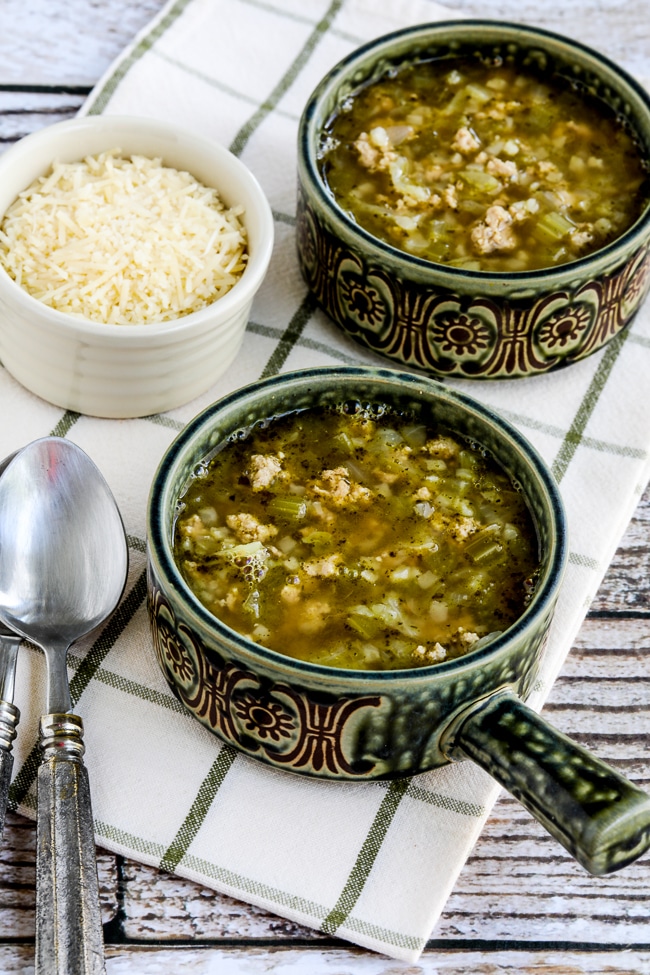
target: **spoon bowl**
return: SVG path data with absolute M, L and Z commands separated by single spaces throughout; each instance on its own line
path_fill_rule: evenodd
M 89 457 L 76 444 L 52 436 L 34 441 L 16 454 L 0 479 L 0 622 L 44 649 L 48 673 L 47 710 L 40 723 L 42 759 L 38 776 L 36 972 L 51 975 L 87 975 L 104 972 L 102 934 L 89 781 L 83 761 L 83 722 L 72 710 L 66 663 L 69 646 L 92 631 L 114 611 L 124 588 L 128 564 L 126 538 L 119 511 L 106 481 Z
M 52 437 L 38 440 L 21 450 L 8 465 L 0 482 L 0 616 L 6 625 L 41 647 L 56 668 L 70 645 L 96 628 L 114 609 L 122 593 L 126 577 L 127 555 L 122 521 L 109 487 L 89 457 L 72 442 Z M 48 693 L 50 713 L 70 710 L 69 700 L 52 699 L 53 686 Z

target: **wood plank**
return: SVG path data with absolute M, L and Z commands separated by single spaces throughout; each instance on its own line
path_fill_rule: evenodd
M 33 938 L 35 927 L 35 859 L 36 837 L 35 825 L 30 819 L 8 812 L 0 852 L 0 944 L 9 937 L 13 939 Z M 102 918 L 105 924 L 116 916 L 118 909 L 118 881 L 116 859 L 113 854 L 99 849 L 97 858 Z M 4 971 L 0 965 L 0 972 Z
M 109 3 L 89 0 L 24 0 L 24 2 L 2 3 L 2 30 L 0 34 L 0 85 L 59 85 L 70 84 L 92 86 L 133 38 L 162 8 L 165 0 L 113 0 Z
M 51 124 L 73 118 L 85 100 L 84 93 L 48 92 L 9 92 L 0 90 L 0 153 L 19 139 Z
M 110 4 L 87 0 L 26 0 L 3 4 L 0 44 L 0 84 L 94 84 L 123 49 L 163 6 L 163 0 L 111 0 Z M 650 32 L 645 0 L 628 0 L 624 3 L 613 3 L 609 0 L 589 3 L 567 3 L 556 0 L 542 4 L 534 0 L 493 0 L 488 13 L 490 18 L 508 20 L 545 27 L 579 39 L 631 68 L 647 61 Z M 456 10 L 468 16 L 486 18 L 486 6 L 474 0 L 454 0 L 449 5 L 451 18 Z M 585 6 L 594 10 L 594 17 L 584 17 Z
M 597 954 L 547 951 L 543 952 L 499 952 L 488 958 L 483 952 L 471 951 L 454 952 L 438 951 L 425 953 L 415 966 L 400 965 L 383 957 L 346 949 L 279 950 L 246 947 L 240 949 L 197 951 L 190 949 L 165 953 L 163 962 L 159 968 L 161 952 L 156 950 L 154 965 L 148 957 L 148 967 L 140 969 L 137 965 L 144 957 L 141 952 L 110 950 L 108 956 L 107 975 L 152 975 L 157 974 L 165 963 L 168 971 L 191 971 L 207 975 L 259 975 L 272 971 L 276 975 L 342 975 L 352 970 L 359 975 L 466 975 L 471 972 L 475 975 L 525 975 L 529 973 L 537 975 L 588 975 L 639 975 L 650 970 L 650 952 L 624 952 L 620 954 L 601 952 Z
M 155 869 L 128 860 L 123 867 L 123 902 L 125 917 L 122 930 L 126 939 L 146 941 L 165 940 L 227 940 L 231 938 L 285 942 L 294 939 L 316 941 L 322 938 L 318 933 L 258 908 L 218 893 L 188 880 L 162 873 Z
M 599 591 L 590 608 L 591 613 L 641 613 L 648 615 L 647 626 L 650 627 L 650 583 L 648 569 L 650 558 L 650 487 L 645 491 L 607 572 Z
M 609 0 L 593 0 L 589 3 L 561 0 L 546 0 L 545 4 L 534 0 L 491 0 L 489 7 L 475 0 L 452 0 L 447 5 L 454 10 L 461 11 L 467 16 L 522 23 L 545 28 L 572 38 L 578 38 L 581 43 L 591 46 L 632 70 L 638 65 L 647 64 L 648 50 L 650 43 L 650 22 L 647 16 L 647 5 L 645 0 L 624 0 L 620 2 Z M 585 10 L 590 10 L 593 16 L 585 16 Z
M 160 975 L 165 972 L 187 975 L 275 975 L 371 975 L 472 975 L 600 975 L 641 975 L 650 971 L 650 952 L 632 950 L 568 952 L 562 950 L 504 951 L 438 950 L 425 953 L 416 965 L 401 964 L 381 956 L 345 948 L 281 948 L 248 946 L 224 948 L 119 946 L 107 948 L 107 975 Z M 0 969 L 4 975 L 33 975 L 33 950 L 26 945 L 12 949 L 0 949 Z

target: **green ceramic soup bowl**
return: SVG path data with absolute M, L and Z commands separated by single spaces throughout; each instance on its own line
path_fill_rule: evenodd
M 617 869 L 639 856 L 650 843 L 650 797 L 551 727 L 523 703 L 535 680 L 561 583 L 567 552 L 566 522 L 559 491 L 539 455 L 514 428 L 474 400 L 429 378 L 390 370 L 344 367 L 293 372 L 244 387 L 208 407 L 187 425 L 165 453 L 153 480 L 148 507 L 148 603 L 155 651 L 166 680 L 181 702 L 212 732 L 247 755 L 268 765 L 308 776 L 356 782 L 410 776 L 461 759 L 472 759 L 508 788 L 587 869 L 598 874 Z M 519 619 L 499 636 L 465 656 L 413 670 L 371 671 L 345 670 L 304 662 L 263 647 L 233 630 L 209 612 L 188 587 L 173 557 L 174 528 L 189 483 L 211 457 L 257 425 L 284 414 L 314 406 L 350 404 L 382 405 L 405 411 L 424 423 L 441 427 L 489 452 L 524 493 L 538 536 L 540 571 L 534 594 Z
M 543 270 L 488 272 L 430 262 L 380 240 L 362 227 L 336 202 L 319 169 L 330 120 L 357 90 L 405 64 L 478 55 L 561 80 L 609 105 L 632 135 L 645 166 L 650 158 L 650 99 L 641 86 L 608 59 L 576 41 L 534 28 L 498 22 L 470 20 L 421 25 L 383 36 L 354 51 L 327 74 L 307 101 L 299 127 L 297 229 L 298 256 L 304 279 L 320 306 L 338 326 L 360 343 L 393 360 L 437 375 L 499 379 L 532 376 L 568 365 L 598 350 L 630 322 L 646 295 L 650 284 L 650 211 L 646 203 L 639 206 L 638 219 L 617 239 L 587 256 Z

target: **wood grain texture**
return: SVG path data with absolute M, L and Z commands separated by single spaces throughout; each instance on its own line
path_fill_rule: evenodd
M 315 951 L 269 947 L 235 947 L 227 949 L 129 947 L 107 949 L 107 975 L 160 975 L 167 972 L 177 975 L 295 975 L 302 972 L 311 975 L 441 975 L 575 975 L 645 975 L 650 969 L 650 953 L 595 951 L 587 954 L 552 950 L 526 951 L 507 951 L 500 954 L 499 961 L 481 951 L 458 952 L 441 950 L 434 955 L 426 956 L 416 965 L 404 965 L 352 949 L 326 948 Z M 24 945 L 11 950 L 0 948 L 0 971 L 5 975 L 31 975 L 30 949 Z
M 198 885 L 100 850 L 98 857 L 101 900 L 107 946 L 107 975 L 176 975 L 180 972 L 214 975 L 455 975 L 645 975 L 650 972 L 650 856 L 609 878 L 593 879 L 571 860 L 517 802 L 504 794 L 498 801 L 418 965 L 405 965 L 356 949 Z M 642 786 L 650 786 L 650 496 L 647 490 L 614 558 L 544 712 L 550 720 Z M 0 150 L 32 131 L 75 114 L 88 91 L 132 37 L 163 5 L 159 0 L 2 0 L 0 42 Z M 489 16 L 545 26 L 589 43 L 634 71 L 647 60 L 650 31 L 646 0 L 597 0 L 568 3 L 563 0 L 491 0 Z M 9 813 L 0 859 L 0 973 L 32 975 L 34 954 L 34 824 Z M 454 0 L 454 8 L 472 16 L 485 17 L 485 6 L 472 0 Z
M 1 10 L 2 26 L 0 41 L 0 85 L 49 85 L 57 87 L 67 85 L 93 86 L 118 54 L 164 5 L 160 0 L 66 0 L 2 0 Z
M 48 125 L 74 117 L 84 101 L 86 96 L 80 93 L 25 92 L 3 91 L 0 87 L 0 153 L 21 138 Z

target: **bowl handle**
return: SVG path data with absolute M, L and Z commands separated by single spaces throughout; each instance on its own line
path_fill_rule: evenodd
M 449 759 L 469 758 L 485 770 L 522 803 L 541 824 L 593 875 L 603 875 L 622 868 L 642 855 L 650 846 L 650 797 L 613 769 L 551 726 L 512 693 L 500 692 L 483 700 L 457 717 L 444 736 L 441 747 Z

